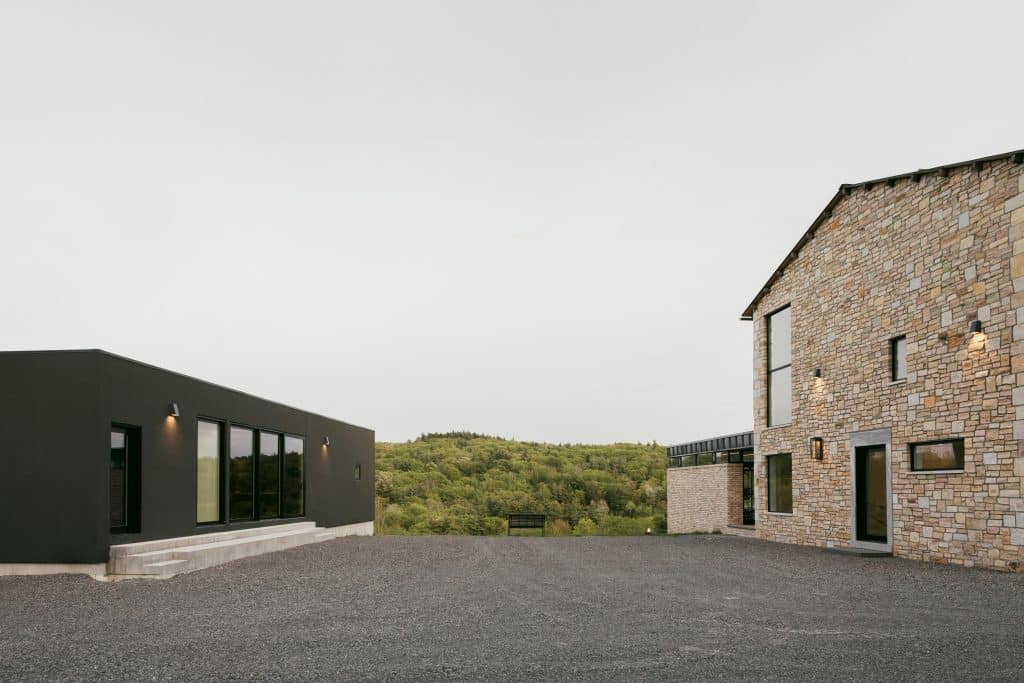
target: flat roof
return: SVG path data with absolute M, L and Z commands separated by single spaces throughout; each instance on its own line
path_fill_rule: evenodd
M 685 443 L 667 447 L 667 457 L 735 450 L 753 450 L 753 431 L 744 432 Z
M 376 434 L 373 429 L 328 416 L 324 415 L 269 399 L 182 373 L 123 356 L 98 348 L 84 349 L 51 349 L 29 350 L 12 350 L 0 351 L 0 355 L 15 354 L 55 354 L 88 353 L 106 356 L 117 360 L 152 369 L 237 394 L 327 420 L 340 423 Z

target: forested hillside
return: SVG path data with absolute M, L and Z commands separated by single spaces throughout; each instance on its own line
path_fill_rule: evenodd
M 562 445 L 514 441 L 469 433 L 430 434 L 408 443 L 378 443 L 376 449 L 376 534 L 505 534 L 507 513 L 532 512 L 548 514 L 548 535 L 642 534 L 648 526 L 657 534 L 665 530 L 665 450 L 656 444 Z

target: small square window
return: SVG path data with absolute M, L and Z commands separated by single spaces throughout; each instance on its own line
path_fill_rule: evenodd
M 952 439 L 950 440 L 911 444 L 911 467 L 913 471 L 946 470 L 962 470 L 964 466 L 964 447 L 962 439 Z
M 359 480 L 361 480 L 361 464 L 356 464 L 354 467 L 354 479 Z
M 906 336 L 899 336 L 891 340 L 890 345 L 891 367 L 891 381 L 897 381 L 906 380 L 907 374 L 907 341 Z

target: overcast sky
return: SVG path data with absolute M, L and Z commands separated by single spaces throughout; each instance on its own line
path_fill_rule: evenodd
M 10 2 L 0 5 L 0 348 L 15 349 L 97 347 L 368 427 L 383 441 L 414 438 L 422 432 L 460 429 L 553 442 L 688 441 L 752 428 L 752 334 L 739 315 L 840 184 L 1024 147 L 1024 97 L 1020 2 L 788 3 L 586 2 Z

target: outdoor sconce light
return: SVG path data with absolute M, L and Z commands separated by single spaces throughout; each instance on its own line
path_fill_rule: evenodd
M 324 435 L 322 439 L 322 445 L 327 448 L 330 444 L 330 440 L 328 436 Z
M 820 368 L 815 368 L 813 375 L 814 378 L 817 379 L 822 377 L 822 373 Z
M 976 334 L 982 332 L 982 324 L 980 320 L 976 319 L 971 323 L 970 328 L 970 332 Z
M 168 416 L 176 418 L 180 416 L 179 407 L 177 403 L 170 403 L 168 407 Z
M 814 437 L 810 439 L 811 455 L 812 459 L 817 460 L 823 460 L 823 439 L 820 437 Z

